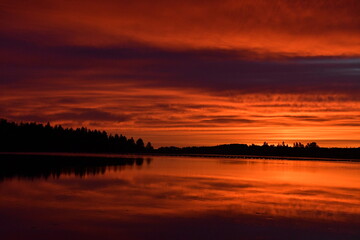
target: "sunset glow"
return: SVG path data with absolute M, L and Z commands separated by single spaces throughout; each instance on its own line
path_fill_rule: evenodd
M 228 143 L 261 144 L 265 141 L 275 144 L 283 141 L 287 143 L 316 141 L 321 146 L 360 147 L 360 2 L 356 0 L 339 0 L 317 1 L 304 0 L 282 1 L 278 0 L 210 1 L 115 1 L 111 0 L 95 1 L 49 1 L 37 0 L 24 2 L 5 0 L 0 3 L 1 26 L 0 31 L 0 117 L 16 121 L 50 122 L 68 127 L 87 127 L 144 139 L 152 142 L 155 147 L 166 146 L 214 145 Z

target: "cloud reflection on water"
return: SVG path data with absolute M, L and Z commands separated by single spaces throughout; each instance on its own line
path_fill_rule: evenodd
M 192 159 L 164 157 L 155 157 L 155 161 L 138 171 L 134 168 L 126 168 L 122 171 L 109 170 L 103 175 L 88 175 L 84 179 L 69 175 L 65 175 L 57 179 L 34 179 L 30 181 L 15 179 L 0 183 L 1 200 L 0 205 L 0 222 L 9 225 L 4 219 L 9 217 L 18 221 L 28 227 L 26 231 L 34 232 L 28 228 L 33 224 L 53 232 L 60 229 L 64 232 L 61 236 L 70 232 L 75 235 L 89 232 L 88 239 L 94 239 L 103 233 L 109 234 L 105 238 L 111 239 L 110 234 L 128 239 L 157 239 L 167 237 L 182 239 L 186 236 L 191 239 L 202 238 L 214 239 L 222 232 L 225 239 L 235 239 L 241 235 L 251 239 L 255 236 L 267 236 L 266 239 L 277 239 L 276 230 L 288 232 L 283 237 L 294 232 L 302 232 L 302 237 L 326 237 L 343 236 L 345 240 L 359 235 L 355 226 L 359 224 L 360 206 L 359 195 L 360 191 L 358 175 L 357 180 L 341 187 L 336 185 L 330 178 L 325 185 L 321 182 L 314 182 L 314 176 L 323 178 L 332 172 L 333 168 L 338 169 L 338 174 L 333 176 L 340 183 L 352 179 L 359 170 L 359 166 L 346 163 L 333 163 L 290 161 L 270 161 L 266 163 L 255 160 L 248 164 L 233 165 L 225 164 L 215 159 Z M 282 171 L 293 172 L 293 179 L 289 180 L 280 178 Z M 321 166 L 319 171 L 313 172 L 313 164 Z M 307 180 L 302 185 L 299 179 L 305 176 Z M 46 227 L 49 223 L 59 224 L 54 227 Z M 256 228 L 260 229 L 260 235 L 251 235 L 256 233 Z M 193 230 L 193 235 L 183 232 Z

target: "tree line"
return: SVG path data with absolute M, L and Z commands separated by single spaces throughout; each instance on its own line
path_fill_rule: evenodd
M 347 159 L 360 159 L 360 148 L 325 148 L 321 147 L 315 142 L 311 142 L 303 145 L 301 142 L 295 142 L 292 147 L 284 143 L 274 145 L 270 145 L 264 141 L 264 145 L 257 145 L 253 144 L 249 145 L 245 144 L 227 144 L 215 146 L 193 147 L 185 147 L 181 148 L 177 147 L 162 147 L 155 150 L 159 153 L 166 154 L 209 154 L 232 155 L 268 156 L 300 157 L 330 158 Z
M 60 125 L 52 126 L 48 123 L 44 125 L 39 123 L 20 123 L 10 122 L 4 119 L 0 119 L 0 152 L 86 152 L 101 153 L 105 152 L 110 153 L 146 153 L 169 154 L 210 154 L 233 155 L 272 156 L 307 157 L 329 158 L 360 159 L 360 148 L 325 148 L 321 147 L 315 142 L 306 143 L 296 142 L 292 146 L 282 143 L 275 145 L 271 145 L 266 142 L 262 145 L 232 144 L 227 144 L 215 146 L 193 147 L 161 147 L 157 149 L 153 148 L 150 142 L 145 145 L 141 138 L 135 140 L 122 135 L 114 134 L 116 135 L 109 134 L 105 131 L 91 130 L 84 127 L 74 129 L 72 128 L 64 128 Z
M 145 145 L 143 140 L 140 138 L 135 141 L 132 137 L 128 139 L 126 136 L 115 134 L 116 135 L 109 134 L 105 131 L 91 130 L 84 127 L 74 129 L 72 128 L 64 128 L 60 125 L 51 126 L 50 123 L 44 124 L 32 122 L 30 123 L 20 123 L 10 122 L 5 119 L 0 119 L 0 152 L 95 152 L 132 153 L 150 152 L 154 150 L 150 142 Z

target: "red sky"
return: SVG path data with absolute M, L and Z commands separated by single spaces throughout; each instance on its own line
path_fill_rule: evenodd
M 86 126 L 116 132 L 150 141 L 157 147 L 162 146 L 212 145 L 226 143 L 246 143 L 310 141 L 316 141 L 322 146 L 360 146 L 360 2 L 356 0 L 333 0 L 321 1 L 299 0 L 280 1 L 276 0 L 141 1 L 64 1 L 19 1 L 1 0 L 0 5 L 0 117 L 18 121 L 50 122 L 71 127 Z

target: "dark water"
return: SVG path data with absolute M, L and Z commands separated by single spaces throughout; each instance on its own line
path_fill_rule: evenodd
M 62 156 L 54 161 L 54 156 L 38 156 L 31 159 L 40 159 L 42 163 L 47 159 L 63 164 L 49 164 L 39 168 L 23 163 L 28 160 L 18 159 L 13 160 L 3 154 L 0 158 L 1 163 L 11 160 L 12 164 L 2 164 L 0 174 L 0 239 L 308 239 L 360 239 L 360 163 L 342 162 L 232 159 L 222 158 L 161 157 L 138 157 L 128 156 L 109 160 L 108 156 L 84 156 L 80 157 Z M 92 162 L 88 166 L 82 162 Z

